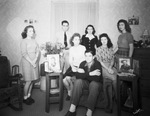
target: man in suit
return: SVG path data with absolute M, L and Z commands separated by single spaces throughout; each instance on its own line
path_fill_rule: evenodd
M 56 42 L 61 43 L 64 47 L 65 49 L 63 51 L 63 57 L 61 57 L 61 66 L 63 69 L 63 71 L 62 71 L 64 74 L 69 67 L 69 50 L 68 50 L 70 47 L 70 39 L 72 35 L 70 31 L 69 33 L 69 22 L 67 20 L 63 20 L 61 23 L 62 28 L 61 31 L 56 33 Z
M 69 48 L 70 46 L 70 42 L 69 42 L 72 35 L 70 31 L 69 33 L 69 22 L 67 20 L 63 20 L 61 23 L 62 29 L 61 31 L 56 33 L 56 42 L 61 43 L 63 45 L 65 46 L 63 47 Z

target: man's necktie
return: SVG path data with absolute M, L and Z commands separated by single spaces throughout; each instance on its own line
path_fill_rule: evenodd
M 67 46 L 67 36 L 65 31 L 64 33 L 64 44 L 66 48 Z

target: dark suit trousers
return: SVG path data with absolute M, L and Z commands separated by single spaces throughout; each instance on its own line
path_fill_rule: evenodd
M 73 91 L 71 100 L 71 104 L 75 104 L 73 105 L 77 106 L 80 100 L 80 98 L 82 95 L 83 90 L 85 89 L 89 90 L 89 96 L 88 94 L 87 104 L 85 105 L 87 108 L 92 110 L 93 111 L 95 107 L 99 93 L 100 89 L 100 87 L 102 87 L 101 83 L 99 82 L 94 81 L 88 82 L 90 81 L 80 79 L 76 79 L 76 81 L 74 83 Z

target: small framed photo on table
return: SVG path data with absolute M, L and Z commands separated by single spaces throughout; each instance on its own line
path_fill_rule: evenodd
M 117 69 L 119 73 L 129 73 L 131 69 L 131 58 L 127 57 L 119 57 L 118 60 L 118 64 Z
M 47 61 L 45 63 L 45 71 L 48 72 L 60 72 L 61 71 L 60 66 L 60 61 L 59 54 L 50 54 L 48 55 L 47 56 Z

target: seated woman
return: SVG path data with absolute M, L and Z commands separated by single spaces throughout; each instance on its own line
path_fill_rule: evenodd
M 70 66 L 64 75 L 65 79 L 64 77 L 63 82 L 66 88 L 67 88 L 68 94 L 66 100 L 70 100 L 70 98 L 73 88 L 73 82 L 75 79 L 74 72 L 76 72 L 78 68 L 80 63 L 85 60 L 85 56 L 84 53 L 86 49 L 83 45 L 80 45 L 80 42 L 81 38 L 79 33 L 74 33 L 70 40 L 71 45 L 72 45 L 69 50 L 69 62 Z
M 104 79 L 108 79 L 112 80 L 113 84 L 113 88 L 115 93 L 115 97 L 117 96 L 116 93 L 116 76 L 117 78 L 116 74 L 117 70 L 116 72 L 115 68 L 113 68 L 114 62 L 114 58 L 113 45 L 110 39 L 106 33 L 104 33 L 100 35 L 99 38 L 99 46 L 96 50 L 96 56 L 97 60 L 101 63 L 102 67 L 102 74 Z M 113 109 L 106 109 L 107 111 L 109 110 L 109 112 L 113 111 L 111 110 Z M 106 93 L 104 89 L 104 94 L 106 97 Z

